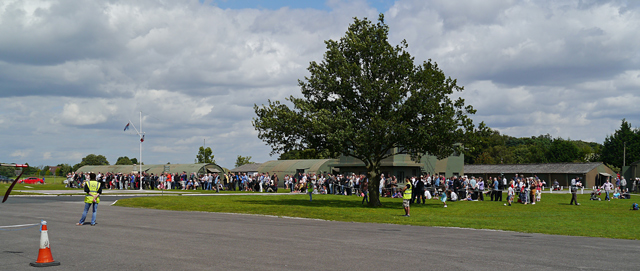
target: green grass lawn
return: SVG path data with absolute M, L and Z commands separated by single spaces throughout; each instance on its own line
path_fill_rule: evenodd
M 361 203 L 362 198 L 354 196 L 314 195 L 314 200 L 310 202 L 307 195 L 302 194 L 275 196 L 252 196 L 195 197 L 183 196 L 130 198 L 118 201 L 117 206 L 184 211 L 200 211 L 257 214 L 321 219 L 338 221 L 400 224 L 422 226 L 437 226 L 503 230 L 520 232 L 627 239 L 640 239 L 640 211 L 630 211 L 631 204 L 639 199 L 626 200 L 598 201 L 588 201 L 589 195 L 578 195 L 581 206 L 569 205 L 571 194 L 543 194 L 542 201 L 534 205 L 515 204 L 511 207 L 502 205 L 507 202 L 448 202 L 448 208 L 444 208 L 438 200 L 428 200 L 426 205 L 412 205 L 411 210 L 411 217 L 403 217 L 401 199 L 382 198 L 383 207 L 377 208 L 364 207 Z
M 28 192 L 18 192 L 15 190 L 76 190 L 71 188 L 65 188 L 63 182 L 66 178 L 63 177 L 45 176 L 45 184 L 20 184 L 16 183 L 10 195 L 31 194 L 35 194 Z M 0 197 L 3 197 L 9 187 L 12 183 L 0 183 Z M 23 179 L 32 176 L 23 176 L 19 179 Z M 42 179 L 42 176 L 38 177 Z

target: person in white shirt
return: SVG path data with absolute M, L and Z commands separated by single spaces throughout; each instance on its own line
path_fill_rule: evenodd
M 514 183 L 512 180 L 508 188 L 508 196 L 507 200 L 508 202 L 508 206 L 511 206 L 512 204 L 515 193 L 514 188 Z
M 601 189 L 602 188 L 605 191 L 606 195 L 605 200 L 610 201 L 610 195 L 612 188 L 613 190 L 613 184 L 609 181 L 611 180 L 607 179 L 606 183 L 602 185 Z
M 379 186 L 379 193 L 382 197 L 382 189 L 384 188 L 385 182 L 386 181 L 384 175 L 385 174 L 381 174 L 381 176 Z

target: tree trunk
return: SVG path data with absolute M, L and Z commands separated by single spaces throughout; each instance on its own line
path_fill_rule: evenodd
M 367 177 L 369 181 L 369 187 L 368 185 L 369 195 L 369 207 L 381 207 L 380 196 L 380 169 L 377 163 L 376 165 L 371 165 L 367 166 Z

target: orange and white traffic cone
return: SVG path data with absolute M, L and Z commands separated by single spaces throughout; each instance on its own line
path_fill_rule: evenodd
M 32 266 L 37 267 L 57 266 L 61 264 L 53 260 L 51 252 L 50 247 L 47 230 L 47 226 L 46 221 L 41 221 L 41 232 L 40 247 L 38 257 L 36 261 L 29 264 Z

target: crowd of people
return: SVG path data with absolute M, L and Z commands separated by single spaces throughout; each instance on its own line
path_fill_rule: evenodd
M 541 192 L 546 185 L 545 181 L 540 179 L 536 176 L 532 177 L 525 177 L 521 175 L 517 175 L 509 181 L 504 177 L 500 178 L 496 177 L 485 179 L 481 177 L 455 176 L 447 178 L 441 175 L 435 175 L 431 176 L 427 174 L 419 178 L 413 177 L 406 180 L 412 184 L 410 203 L 425 204 L 427 199 L 436 198 L 441 200 L 446 207 L 446 201 L 484 201 L 486 196 L 490 197 L 491 201 L 503 201 L 503 191 L 509 187 L 513 192 L 513 196 L 518 195 L 517 202 L 525 204 L 533 204 L 541 199 Z M 401 197 L 393 186 L 386 186 L 388 193 L 393 197 Z
M 229 173 L 229 174 L 208 173 L 206 174 L 190 173 L 182 172 L 157 174 L 149 173 L 138 174 L 136 173 L 96 173 L 97 181 L 101 183 L 103 189 L 107 189 L 136 190 L 140 188 L 150 190 L 214 190 L 218 192 L 221 190 L 238 191 L 277 192 L 278 188 L 278 178 L 276 174 L 270 175 L 266 173 L 254 175 Z M 67 187 L 76 188 L 82 188 L 84 183 L 89 179 L 89 173 L 75 172 L 68 174 L 65 183 Z
M 541 199 L 541 192 L 546 185 L 545 181 L 535 177 L 524 177 L 517 174 L 509 184 L 507 179 L 494 177 L 487 179 L 464 176 L 455 176 L 447 178 L 442 175 L 431 175 L 427 174 L 417 177 L 405 178 L 404 184 L 411 183 L 412 187 L 410 198 L 410 203 L 426 203 L 426 199 L 437 198 L 444 201 L 448 200 L 455 201 L 459 200 L 476 201 L 483 201 L 486 195 L 493 201 L 503 201 L 503 192 L 510 184 L 513 188 L 514 194 L 519 196 L 517 201 L 526 204 L 533 204 Z M 363 197 L 363 203 L 368 201 L 368 194 L 369 180 L 364 174 L 312 174 L 301 173 L 294 175 L 284 175 L 284 185 L 286 189 L 290 189 L 294 193 L 332 194 L 341 195 L 357 195 Z M 382 173 L 379 185 L 379 192 L 381 197 L 403 198 L 406 193 L 396 176 L 385 177 Z
M 142 187 L 142 189 L 153 190 L 157 189 L 162 190 L 176 189 L 181 190 L 194 190 L 198 189 L 219 191 L 221 188 L 221 178 L 225 175 L 220 175 L 216 173 L 200 174 L 183 172 L 181 173 L 165 173 L 156 175 L 152 173 L 134 174 L 136 173 L 105 173 L 97 172 L 96 179 L 101 185 L 103 189 L 137 190 Z M 75 172 L 67 174 L 67 179 L 64 181 L 67 187 L 76 188 L 82 188 L 84 183 L 89 180 L 89 173 Z
M 547 186 L 546 182 L 536 176 L 526 177 L 517 174 L 509 180 L 504 176 L 485 179 L 481 177 L 431 175 L 427 174 L 417 177 L 406 177 L 403 184 L 412 183 L 410 203 L 425 203 L 427 199 L 435 198 L 453 201 L 483 201 L 487 195 L 491 201 L 502 201 L 504 189 L 512 201 L 524 204 L 534 204 L 541 199 L 541 192 Z M 96 177 L 104 189 L 141 189 L 176 190 L 219 190 L 257 192 L 278 192 L 279 180 L 277 174 L 261 173 L 257 174 L 237 173 L 222 174 L 214 173 L 201 174 L 182 172 L 157 174 L 115 173 L 97 173 Z M 293 193 L 331 194 L 340 195 L 355 195 L 363 197 L 363 203 L 368 201 L 369 179 L 363 174 L 320 174 L 299 173 L 283 176 L 283 187 Z M 386 177 L 383 173 L 380 177 L 379 192 L 381 197 L 403 198 L 403 186 L 395 176 Z M 600 187 L 606 194 L 605 200 L 629 197 L 629 191 L 625 178 L 616 178 L 615 185 L 609 181 Z M 69 173 L 65 182 L 68 187 L 82 188 L 84 182 L 89 179 L 88 173 Z M 632 183 L 632 191 L 637 191 L 640 187 L 640 179 L 635 179 Z M 601 193 L 597 190 L 593 193 Z

